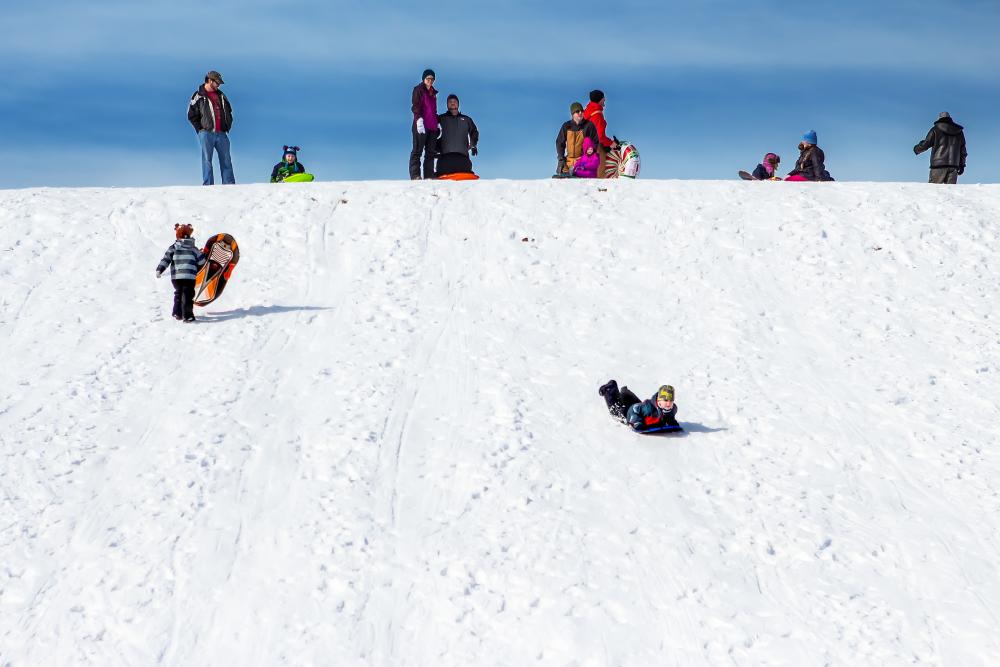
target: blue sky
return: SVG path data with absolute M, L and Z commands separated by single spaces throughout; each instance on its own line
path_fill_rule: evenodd
M 1000 55 L 1000 2 L 971 0 L 950 2 L 844 0 L 824 5 L 717 1 L 540 3 L 527 1 L 453 4 L 368 2 L 356 3 L 161 0 L 72 2 L 55 0 L 1 8 L 5 37 L 0 46 L 0 127 L 1 187 L 199 184 L 200 166 L 194 131 L 186 122 L 186 102 L 209 68 L 222 71 L 234 108 L 233 155 L 238 182 L 265 182 L 285 142 L 302 145 L 301 160 L 320 179 L 407 179 L 411 90 L 425 67 L 435 68 L 442 97 L 454 91 L 482 133 L 476 171 L 490 178 L 545 178 L 555 167 L 554 137 L 572 102 L 598 87 L 607 93 L 609 130 L 639 146 L 645 178 L 734 178 L 738 168 L 752 169 L 767 150 L 779 153 L 790 169 L 801 133 L 814 128 L 837 180 L 925 181 L 928 156 L 913 157 L 912 148 L 944 109 L 966 128 L 970 157 L 964 182 L 1000 182 L 1000 90 L 995 81 Z

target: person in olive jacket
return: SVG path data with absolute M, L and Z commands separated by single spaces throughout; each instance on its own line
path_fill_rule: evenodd
M 817 134 L 813 129 L 803 135 L 799 145 L 800 155 L 793 170 L 788 175 L 785 180 L 790 181 L 830 181 L 834 180 L 825 167 L 825 154 L 817 145 Z
M 223 184 L 234 184 L 235 182 L 230 150 L 229 132 L 233 123 L 232 106 L 220 87 L 224 84 L 221 74 L 213 70 L 206 74 L 205 81 L 192 96 L 189 104 L 188 119 L 197 134 L 202 158 L 203 185 L 214 185 L 212 160 L 213 152 L 218 152 L 221 176 Z
M 557 166 L 556 175 L 569 175 L 577 161 L 583 153 L 583 142 L 585 137 L 589 137 L 596 146 L 599 141 L 597 129 L 594 124 L 584 118 L 584 108 L 580 102 L 575 102 L 570 105 L 571 118 L 562 124 L 556 138 Z
M 948 112 L 941 112 L 938 119 L 926 136 L 924 140 L 915 145 L 913 149 L 916 156 L 933 147 L 930 160 L 930 169 L 929 182 L 940 184 L 956 184 L 958 176 L 963 175 L 965 170 L 967 154 L 964 128 L 953 121 Z

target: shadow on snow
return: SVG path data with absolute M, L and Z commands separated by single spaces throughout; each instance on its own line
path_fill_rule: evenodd
M 255 317 L 292 312 L 329 310 L 331 307 L 311 306 L 253 306 L 249 308 L 242 308 L 228 311 L 206 312 L 202 319 L 206 322 L 215 322 L 248 317 Z

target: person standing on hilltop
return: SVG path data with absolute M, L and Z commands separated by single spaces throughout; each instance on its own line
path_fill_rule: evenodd
M 214 177 L 212 161 L 213 152 L 218 152 L 222 184 L 234 184 L 235 180 L 230 151 L 230 142 L 228 134 L 233 124 L 232 106 L 220 87 L 225 83 L 220 73 L 213 70 L 207 73 L 204 82 L 192 96 L 189 104 L 188 119 L 197 134 L 202 158 L 203 185 L 214 185 Z
M 915 145 L 913 149 L 916 156 L 933 147 L 930 160 L 930 169 L 929 182 L 939 184 L 956 184 L 958 176 L 964 175 L 967 155 L 964 128 L 953 121 L 949 113 L 945 111 L 940 113 L 938 119 L 927 135 L 924 140 Z
M 605 169 L 608 152 L 618 148 L 617 142 L 607 136 L 607 123 L 604 113 L 606 106 L 606 98 L 602 90 L 597 89 L 590 91 L 590 101 L 584 111 L 583 118 L 594 124 L 597 132 L 598 145 L 597 147 L 601 162 L 598 172 L 598 178 L 605 178 Z
M 413 115 L 413 120 L 411 128 L 413 143 L 409 164 L 409 172 L 411 180 L 428 179 L 434 178 L 434 165 L 439 129 L 437 107 L 437 91 L 434 87 L 436 76 L 433 70 L 427 69 L 423 72 L 422 81 L 413 89 L 411 110 Z M 423 154 L 423 167 L 421 173 L 421 154 Z

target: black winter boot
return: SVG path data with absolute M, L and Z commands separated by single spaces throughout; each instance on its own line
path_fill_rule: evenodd
M 599 395 L 603 397 L 612 389 L 617 389 L 617 384 L 615 380 L 611 378 L 606 384 L 602 385 L 599 389 Z

